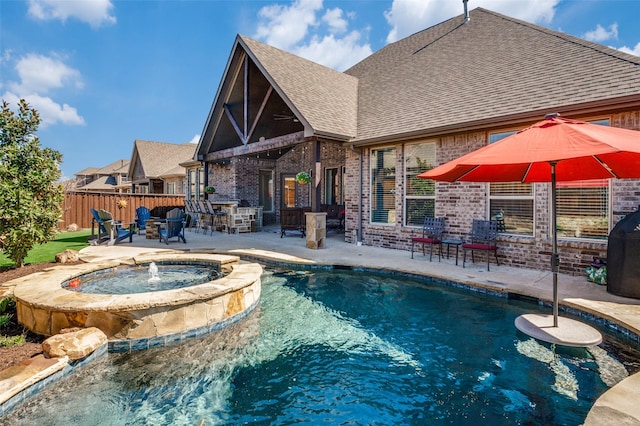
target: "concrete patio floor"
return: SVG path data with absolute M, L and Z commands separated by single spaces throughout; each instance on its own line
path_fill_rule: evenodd
M 439 261 L 436 255 L 431 263 L 428 257 L 416 252 L 413 259 L 408 251 L 357 245 L 344 242 L 344 235 L 340 233 L 328 233 L 325 248 L 315 250 L 306 248 L 306 240 L 295 232 L 280 239 L 279 227 L 264 227 L 261 232 L 238 234 L 206 233 L 189 230 L 185 233 L 187 243 L 178 242 L 176 238 L 167 245 L 155 239 L 146 239 L 144 234 L 134 236 L 132 243 L 122 242 L 114 246 L 89 246 L 80 252 L 82 260 L 91 262 L 123 257 L 130 257 L 160 250 L 175 250 L 204 251 L 280 262 L 325 265 L 339 265 L 390 270 L 426 275 L 500 291 L 515 293 L 552 303 L 552 274 L 550 270 L 535 270 L 492 265 L 490 271 L 486 271 L 486 263 L 481 260 L 475 264 L 467 262 L 466 268 L 462 268 L 462 258 L 457 266 L 453 257 Z M 585 276 L 572 276 L 560 274 L 558 279 L 559 305 L 572 307 L 619 324 L 640 336 L 640 300 L 625 298 L 608 293 L 605 286 L 588 282 Z M 595 404 L 586 420 L 585 425 L 626 424 L 640 424 L 640 377 L 640 372 L 625 380 L 604 394 Z

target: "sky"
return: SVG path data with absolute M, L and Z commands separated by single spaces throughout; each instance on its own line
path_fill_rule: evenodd
M 41 124 L 37 133 L 42 146 L 58 150 L 63 154 L 62 173 L 65 179 L 88 167 L 102 167 L 120 159 L 130 159 L 135 139 L 178 143 L 198 143 L 237 34 L 242 34 L 338 70 L 343 71 L 388 44 L 463 13 L 463 0 L 362 0 L 340 1 L 306 0 L 283 1 L 197 0 L 1 0 L 0 5 L 0 97 L 14 108 L 22 97 L 41 114 Z M 472 20 L 474 8 L 480 7 L 640 56 L 640 0 L 468 0 Z

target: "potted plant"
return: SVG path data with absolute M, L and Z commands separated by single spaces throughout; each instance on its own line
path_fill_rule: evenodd
M 298 172 L 295 178 L 298 184 L 303 185 L 309 184 L 311 181 L 311 176 L 306 172 Z
M 215 193 L 215 188 L 212 186 L 206 186 L 204 189 L 205 193 L 210 194 Z

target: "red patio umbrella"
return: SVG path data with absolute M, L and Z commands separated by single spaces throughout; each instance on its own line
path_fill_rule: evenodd
M 553 326 L 558 328 L 558 309 L 557 276 L 559 260 L 557 249 L 556 220 L 556 181 L 568 181 L 610 178 L 640 178 L 640 131 L 604 126 L 560 117 L 556 114 L 550 114 L 543 120 L 499 141 L 472 152 L 457 159 L 418 175 L 419 178 L 453 182 L 458 181 L 481 182 L 552 182 L 552 238 L 553 250 L 552 259 L 553 283 Z

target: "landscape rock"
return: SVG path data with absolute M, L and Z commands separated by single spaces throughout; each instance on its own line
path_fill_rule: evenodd
M 74 223 L 71 223 L 66 229 L 66 231 L 71 232 L 76 232 L 80 229 L 78 225 Z
M 99 329 L 95 327 L 90 327 L 63 334 L 58 334 L 48 338 L 42 343 L 43 352 L 52 358 L 68 356 L 70 360 L 82 359 L 93 352 L 107 342 L 107 336 Z
M 77 262 L 79 259 L 79 255 L 78 251 L 70 249 L 67 249 L 62 252 L 56 254 L 55 259 L 56 263 L 60 263 Z

